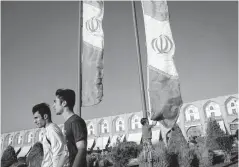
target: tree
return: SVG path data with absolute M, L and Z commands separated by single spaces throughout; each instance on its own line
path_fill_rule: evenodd
M 138 155 L 142 148 L 134 142 L 123 142 L 121 143 L 120 143 L 116 146 L 112 148 L 112 152 L 110 153 L 115 167 L 126 167 L 129 162 L 129 160 L 133 158 L 137 158 Z
M 188 144 L 182 133 L 181 129 L 180 128 L 177 124 L 175 124 L 171 132 L 171 136 L 168 143 L 168 148 L 169 154 L 175 158 L 176 157 L 177 157 L 178 165 L 181 167 L 185 167 L 190 166 L 194 156 L 190 151 Z
M 25 164 L 27 163 L 17 162 L 13 164 L 9 167 L 29 167 Z
M 206 135 L 206 147 L 210 150 L 212 151 L 215 150 L 219 149 L 219 146 L 216 140 L 216 138 L 221 137 L 226 135 L 224 131 L 220 128 L 220 126 L 215 119 L 209 119 L 207 126 Z
M 169 154 L 168 153 L 167 149 L 164 142 L 162 141 L 164 140 L 160 140 L 155 146 L 154 144 L 154 148 L 151 152 L 153 164 L 156 167 L 169 167 L 171 159 L 169 158 L 171 158 Z M 139 156 L 138 158 L 140 163 L 143 164 L 146 162 L 145 159 L 144 151 L 142 151 Z
M 235 135 L 235 136 L 238 141 L 238 130 L 237 128 Z
M 231 153 L 233 141 L 233 137 L 229 135 L 225 136 L 223 136 L 216 138 L 216 142 L 218 143 L 220 149 L 224 151 L 225 151 L 225 157 L 224 162 L 227 162 L 225 163 L 232 161 L 230 160 L 231 158 Z
M 168 149 L 170 152 L 174 152 L 177 153 L 181 151 L 182 149 L 186 147 L 187 149 L 188 145 L 186 139 L 184 137 L 180 128 L 177 124 L 175 124 L 170 133 L 171 133 L 170 140 L 169 138 L 168 145 Z
M 17 162 L 17 156 L 13 147 L 12 146 L 8 146 L 4 151 L 1 158 L 1 167 L 9 167 L 13 164 Z
M 43 147 L 41 143 L 39 142 L 38 142 L 34 144 L 29 153 L 26 160 L 27 162 L 27 164 L 28 166 L 41 167 L 41 165 L 43 158 Z

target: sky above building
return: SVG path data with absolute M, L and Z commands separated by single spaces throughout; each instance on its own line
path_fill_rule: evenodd
M 35 104 L 42 102 L 53 104 L 55 91 L 59 88 L 69 88 L 77 90 L 77 56 L 78 44 L 77 40 L 78 34 L 78 2 L 54 1 L 50 2 L 45 1 L 39 2 L 30 1 L 20 2 L 3 1 L 1 5 L 1 126 L 1 133 L 35 128 L 31 111 Z M 181 93 L 184 102 L 191 102 L 225 95 L 238 93 L 238 2 L 202 1 L 195 2 L 191 1 L 168 1 L 171 28 L 176 47 L 174 60 L 179 74 L 181 86 Z M 82 108 L 82 118 L 87 119 L 141 111 L 141 100 L 134 30 L 131 1 L 106 1 L 103 25 L 105 38 L 104 63 L 104 97 L 101 103 L 92 107 Z M 146 53 L 143 15 L 141 5 L 139 1 L 135 3 L 138 20 L 139 36 L 142 56 L 144 77 L 146 80 Z M 61 125 L 64 121 L 62 116 L 57 116 L 52 112 L 53 121 Z M 75 111 L 77 110 L 78 102 Z

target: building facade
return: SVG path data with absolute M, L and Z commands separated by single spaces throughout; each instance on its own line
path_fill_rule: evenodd
M 205 135 L 208 119 L 212 117 L 216 119 L 222 129 L 229 134 L 234 134 L 238 128 L 238 94 L 234 94 L 232 95 L 222 96 L 214 98 L 197 101 L 189 103 L 185 103 L 182 105 L 178 121 L 177 122 L 181 129 L 184 135 L 187 139 L 192 136 L 196 136 Z M 140 120 L 143 116 L 142 112 L 135 112 L 131 113 L 127 113 L 119 115 L 91 119 L 86 121 L 87 126 L 88 130 L 88 149 L 99 150 L 103 149 L 108 146 L 113 146 L 117 142 L 130 141 L 134 141 L 140 144 L 142 135 L 141 132 L 141 127 Z M 38 141 L 42 141 L 44 133 L 44 129 L 31 129 L 1 134 L 1 150 L 4 150 L 8 145 L 12 145 L 17 152 L 21 147 L 21 150 L 17 157 L 24 156 L 29 150 L 34 143 Z M 154 143 L 158 142 L 160 130 L 158 124 L 153 128 L 153 135 L 152 142 Z M 58 126 L 63 130 L 63 123 Z

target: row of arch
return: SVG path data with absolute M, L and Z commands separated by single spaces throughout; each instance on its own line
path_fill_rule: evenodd
M 24 134 L 19 132 L 15 134 L 8 134 L 4 137 L 1 136 L 1 145 L 5 147 L 9 145 L 19 146 L 23 144 L 30 144 L 37 141 L 42 141 L 44 134 L 44 130 L 40 129 L 36 130 L 38 131 L 28 131 L 25 133 Z M 124 118 L 118 116 L 114 119 L 113 123 L 115 126 L 115 132 L 122 132 L 126 130 Z M 109 125 L 110 127 L 110 125 L 108 121 L 104 119 L 103 119 L 99 121 L 98 125 L 98 134 L 105 134 L 110 133 Z M 133 130 L 141 128 L 140 117 L 134 114 L 129 119 L 131 129 Z M 88 135 L 95 135 L 95 128 L 92 122 L 89 122 L 87 123 Z M 62 130 L 63 132 L 63 125 L 59 125 Z
M 32 144 L 34 142 L 38 141 L 42 141 L 44 135 L 44 131 L 40 129 L 39 128 L 36 132 L 32 131 L 28 131 L 25 133 L 24 134 L 19 132 L 14 135 L 15 134 L 9 134 L 4 137 L 1 136 L 1 144 L 4 148 L 5 147 L 9 145 L 19 146 L 23 144 Z
M 113 120 L 111 125 L 106 119 L 102 119 L 95 125 L 93 122 L 89 121 L 87 122 L 88 134 L 89 135 L 101 134 L 105 134 L 110 133 L 110 126 L 112 126 L 112 132 L 118 132 L 125 131 L 127 126 L 129 130 L 133 130 L 141 128 L 140 118 L 137 114 L 132 114 L 128 120 L 127 125 L 126 124 L 126 120 L 122 117 L 118 116 Z M 8 134 L 3 138 L 1 135 L 1 145 L 7 146 L 8 145 L 15 145 L 15 146 L 23 144 L 28 144 L 37 141 L 41 141 L 43 136 L 44 132 L 39 129 L 36 131 L 32 131 L 30 130 L 23 134 L 19 132 L 14 135 L 12 134 Z M 203 107 L 203 111 L 205 112 L 205 116 L 206 118 L 213 117 L 219 117 L 222 115 L 219 104 L 213 101 L 208 101 Z M 199 110 L 195 105 L 191 104 L 184 107 L 183 111 L 185 115 L 185 122 L 200 120 L 200 115 Z M 225 108 L 228 115 L 237 115 L 238 113 L 238 98 L 233 97 L 229 97 L 225 102 Z M 63 129 L 63 126 L 61 125 L 61 129 Z
M 95 127 L 93 122 L 87 122 L 88 135 L 95 135 L 97 129 L 97 134 L 105 134 L 110 133 L 110 122 L 105 119 L 103 119 L 99 121 L 96 127 Z M 111 129 L 115 132 L 121 132 L 126 130 L 125 121 L 123 118 L 118 116 L 113 120 L 112 125 L 113 129 Z M 142 127 L 140 121 L 140 117 L 136 115 L 132 115 L 129 120 L 128 125 L 129 129 L 133 130 L 138 129 Z
M 208 101 L 203 107 L 203 112 L 204 110 L 206 119 L 212 117 L 221 117 L 222 115 L 221 109 L 219 104 L 213 101 Z M 186 122 L 200 120 L 200 114 L 199 109 L 195 106 L 191 104 L 189 105 L 187 105 L 184 110 L 185 115 L 185 120 Z M 225 108 L 228 115 L 238 115 L 238 99 L 234 97 L 231 97 L 227 99 L 225 103 Z

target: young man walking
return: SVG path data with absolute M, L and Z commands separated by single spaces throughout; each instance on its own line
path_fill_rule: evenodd
M 59 161 L 61 156 L 65 154 L 67 154 L 67 149 L 63 134 L 61 130 L 56 124 L 52 122 L 51 116 L 51 112 L 49 107 L 50 106 L 45 103 L 41 103 L 36 105 L 32 108 L 33 118 L 34 116 L 34 122 L 37 126 L 39 128 L 45 128 L 45 132 L 42 143 L 43 145 L 43 150 L 44 154 L 42 163 L 41 167 L 61 167 L 64 165 L 66 166 L 67 161 L 67 157 L 65 157 L 64 161 L 60 162 Z
M 55 94 L 55 98 L 53 108 L 57 115 L 62 115 L 65 121 L 64 126 L 64 134 L 66 138 L 67 145 L 69 152 L 69 157 L 70 167 L 85 167 L 87 166 L 86 162 L 87 148 L 87 129 L 85 121 L 80 117 L 74 113 L 73 109 L 75 104 L 75 93 L 73 90 L 69 89 L 58 89 Z

